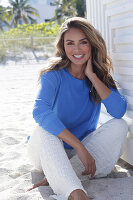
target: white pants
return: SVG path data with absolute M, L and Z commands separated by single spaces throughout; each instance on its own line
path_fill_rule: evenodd
M 48 181 L 50 186 L 53 190 L 56 195 L 56 199 L 67 200 L 69 195 L 73 190 L 80 189 L 84 190 L 86 192 L 82 186 L 80 178 L 78 178 L 77 174 L 73 168 L 71 163 L 69 159 L 74 159 L 74 161 L 78 167 L 79 175 L 84 169 L 84 167 L 77 155 L 75 150 L 65 150 L 62 141 L 56 136 L 55 136 L 41 128 L 42 127 L 37 126 L 30 139 L 28 143 L 28 153 L 31 161 L 35 168 L 39 169 L 43 171 Z M 90 154 L 92 155 L 95 160 L 96 166 L 96 170 L 95 177 L 103 177 L 110 173 L 113 169 L 117 161 L 122 154 L 124 149 L 126 137 L 127 136 L 128 128 L 127 123 L 122 119 L 111 119 L 96 130 L 83 139 L 82 142 L 87 149 Z

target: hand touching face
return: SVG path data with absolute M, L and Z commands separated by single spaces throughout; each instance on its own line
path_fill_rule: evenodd
M 85 70 L 85 74 L 88 78 L 92 76 L 91 75 L 95 72 L 93 72 L 92 61 L 91 55 L 90 58 L 88 60 Z

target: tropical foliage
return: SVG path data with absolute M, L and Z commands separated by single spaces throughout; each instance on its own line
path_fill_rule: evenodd
M 77 16 L 84 17 L 85 17 L 86 13 L 86 0 L 75 0 L 75 5 L 77 13 Z
M 0 62 L 4 62 L 7 57 L 14 58 L 15 56 L 17 60 L 18 59 L 18 55 L 23 55 L 25 51 L 32 50 L 32 51 L 36 50 L 36 52 L 41 51 L 45 56 L 52 53 L 55 49 L 54 47 L 55 37 L 58 33 L 60 28 L 60 25 L 59 25 L 54 22 L 46 22 L 48 23 L 34 24 L 31 25 L 29 24 L 18 25 L 18 27 L 13 29 L 11 29 L 0 34 L 0 53 L 1 51 L 0 58 Z
M 0 30 L 4 31 L 3 30 L 3 26 L 7 26 L 10 27 L 9 23 L 8 22 L 8 15 L 6 11 L 6 10 L 7 9 L 2 6 L 0 6 Z
M 22 25 L 23 24 L 27 24 L 32 23 L 30 24 L 36 23 L 36 19 L 35 21 L 34 17 L 39 17 L 38 11 L 29 4 L 28 3 L 29 0 L 9 0 L 10 6 L 7 7 L 7 13 L 8 13 L 10 17 L 11 25 L 13 27 L 17 27 L 18 24 Z
M 58 20 L 57 21 L 60 25 L 66 18 L 75 16 L 84 17 L 85 17 L 86 13 L 86 0 L 55 0 L 53 4 L 51 5 L 56 6 L 57 6 L 57 9 L 55 11 L 55 15 L 54 20 Z
M 10 5 L 6 8 L 0 6 L 0 30 L 3 30 L 3 27 L 7 26 L 10 27 L 9 31 L 6 31 L 7 29 L 0 34 L 0 62 L 2 62 L 8 57 L 13 57 L 17 57 L 18 53 L 22 54 L 26 51 L 30 50 L 34 50 L 44 52 L 48 52 L 49 50 L 45 48 L 52 48 L 53 51 L 54 49 L 54 44 L 55 36 L 57 35 L 60 28 L 60 25 L 66 18 L 74 16 L 78 16 L 85 17 L 86 13 L 85 0 L 57 0 L 52 4 L 57 6 L 57 9 L 55 11 L 55 16 L 51 21 L 51 22 L 46 23 L 36 24 L 36 18 L 39 17 L 38 11 L 29 4 L 29 0 L 9 0 Z M 54 23 L 55 20 L 58 24 Z
M 18 25 L 17 28 L 13 28 L 8 31 L 5 31 L 2 37 L 7 38 L 20 38 L 27 37 L 31 35 L 35 37 L 41 37 L 52 36 L 56 36 L 60 28 L 60 25 L 59 25 L 54 22 L 46 22 L 48 23 L 34 24 L 28 24 Z
M 74 15 L 76 15 L 76 10 L 74 4 L 74 0 L 54 0 L 56 1 L 52 4 L 58 7 L 57 8 L 55 11 L 55 15 L 54 20 L 56 19 L 60 25 L 68 16 L 71 17 Z

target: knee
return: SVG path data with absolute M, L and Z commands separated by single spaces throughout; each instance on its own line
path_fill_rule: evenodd
M 114 127 L 115 125 L 118 129 L 118 131 L 119 129 L 121 133 L 125 135 L 127 135 L 128 131 L 128 126 L 127 122 L 123 119 L 122 118 L 120 119 L 115 119 L 117 118 L 113 119 L 114 121 Z
M 117 121 L 119 128 L 125 132 L 129 131 L 128 130 L 128 124 L 127 123 L 124 119 L 120 118 L 122 119 L 117 119 Z

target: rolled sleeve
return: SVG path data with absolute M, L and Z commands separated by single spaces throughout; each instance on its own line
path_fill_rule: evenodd
M 119 90 L 112 89 L 111 92 L 107 98 L 101 101 L 104 105 L 105 106 L 107 111 L 111 116 L 119 119 L 123 117 L 126 111 L 127 107 L 127 102 L 124 96 L 121 95 L 118 91 Z

